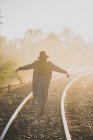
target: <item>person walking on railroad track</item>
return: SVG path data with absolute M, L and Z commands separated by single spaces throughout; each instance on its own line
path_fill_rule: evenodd
M 33 97 L 35 101 L 36 99 L 39 108 L 40 110 L 40 114 L 39 114 L 40 116 L 44 115 L 45 104 L 46 104 L 48 96 L 48 91 L 52 75 L 52 72 L 55 71 L 61 73 L 66 74 L 69 79 L 69 75 L 66 71 L 52 63 L 52 62 L 47 60 L 49 57 L 46 53 L 45 51 L 41 51 L 39 57 L 38 56 L 37 60 L 30 64 L 22 67 L 20 67 L 17 69 L 16 70 L 17 73 L 19 70 L 26 70 L 33 69 L 33 87 L 32 85 L 33 89 L 32 87 L 33 91 Z

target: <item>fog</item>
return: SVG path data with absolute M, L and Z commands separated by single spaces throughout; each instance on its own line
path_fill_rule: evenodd
M 61 67 L 68 70 L 69 71 L 73 70 L 80 69 L 92 68 L 93 66 L 92 57 L 93 59 L 93 42 L 84 40 L 81 36 L 73 32 L 71 29 L 65 28 L 63 31 L 58 34 L 53 32 L 50 32 L 46 34 L 39 29 L 35 29 L 35 30 L 30 29 L 26 31 L 23 38 L 19 38 L 10 41 L 6 39 L 7 40 L 4 45 L 3 44 L 0 48 L 0 55 L 4 56 L 3 57 L 3 62 L 5 62 L 9 60 L 14 61 L 15 65 L 15 68 L 26 65 L 31 63 L 37 59 L 39 55 L 39 52 L 42 50 L 46 51 L 49 56 L 49 60 Z M 28 77 L 29 79 L 29 74 L 32 75 L 32 71 L 30 70 L 28 71 L 24 71 L 20 72 L 20 75 L 24 77 Z M 2 43 L 2 38 L 1 41 Z

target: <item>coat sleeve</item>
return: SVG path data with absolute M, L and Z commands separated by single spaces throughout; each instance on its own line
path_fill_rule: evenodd
M 68 74 L 66 73 L 68 72 L 63 69 L 59 67 L 52 63 L 52 67 L 53 71 L 55 71 L 61 73 Z
M 31 64 L 23 66 L 24 67 L 19 67 L 19 70 L 25 70 L 34 69 L 35 65 L 36 65 L 36 61 Z

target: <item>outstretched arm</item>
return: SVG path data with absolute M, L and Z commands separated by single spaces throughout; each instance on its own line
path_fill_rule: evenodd
M 66 74 L 69 79 L 69 74 L 67 73 L 68 72 L 63 69 L 53 64 L 53 67 L 54 71 L 61 73 Z
M 34 63 L 21 67 L 20 67 L 17 69 L 16 70 L 17 73 L 19 70 L 26 70 L 33 69 L 36 63 L 37 62 L 32 62 Z

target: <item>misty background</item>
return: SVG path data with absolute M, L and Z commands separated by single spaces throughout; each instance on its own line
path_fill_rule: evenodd
M 91 41 L 85 40 L 78 34 L 74 32 L 70 29 L 68 28 L 64 28 L 62 32 L 58 33 L 51 32 L 47 33 L 44 33 L 42 30 L 38 29 L 28 29 L 25 33 L 23 37 L 14 39 L 15 40 L 9 40 L 4 36 L 0 36 L 0 86 L 5 85 L 16 79 L 24 81 L 33 79 L 32 78 L 32 70 L 25 71 L 21 71 L 17 74 L 15 73 L 15 69 L 21 66 L 23 66 L 31 63 L 37 59 L 39 55 L 39 52 L 42 50 L 46 51 L 49 56 L 49 60 L 56 64 L 57 65 L 67 70 L 67 71 L 71 71 L 81 69 L 92 68 L 93 66 L 93 42 Z

